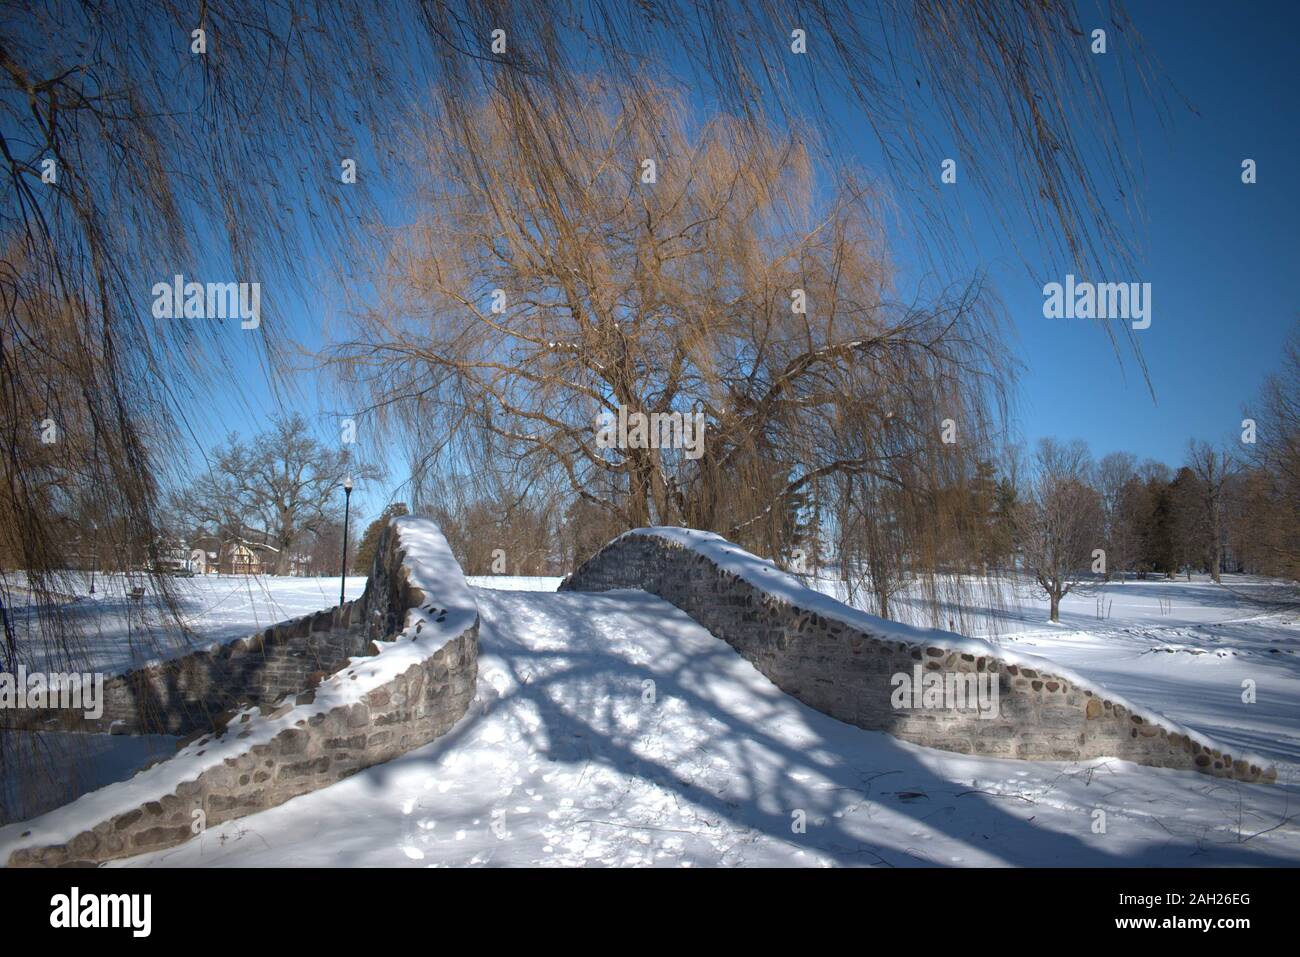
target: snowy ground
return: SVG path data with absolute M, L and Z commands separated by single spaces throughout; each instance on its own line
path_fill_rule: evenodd
M 1078 668 L 1101 683 L 1215 737 L 1220 742 L 1293 766 L 1300 762 L 1300 610 L 1269 611 L 1240 598 L 1225 597 L 1223 589 L 1210 583 L 1126 583 L 1113 601 L 1124 610 L 1105 621 L 1087 620 L 1087 615 L 1064 615 L 1061 626 L 1033 626 L 1003 639 L 1002 643 Z M 1254 700 L 1247 704 L 1242 695 L 1253 689 Z
M 1236 592 L 1205 582 L 1131 582 L 1107 587 L 1099 620 L 1095 595 L 1066 600 L 1061 626 L 1048 625 L 1037 601 L 1003 602 L 997 614 L 996 641 L 1062 662 L 1118 692 L 1224 740 L 1278 759 L 1281 786 L 1250 785 L 1106 760 L 1079 765 L 973 758 L 920 748 L 831 720 L 781 693 L 736 653 L 669 604 L 641 593 L 554 594 L 558 579 L 472 579 L 482 617 L 479 695 L 470 712 L 444 739 L 268 812 L 227 823 L 178 848 L 118 863 L 128 866 L 187 865 L 780 865 L 1213 865 L 1300 864 L 1300 624 L 1295 613 L 1256 603 L 1262 583 L 1234 582 Z M 210 593 L 213 636 L 246 633 L 253 616 L 298 614 L 337 599 L 337 580 L 262 580 L 254 587 Z M 1257 704 L 1241 703 L 1241 681 L 1257 684 Z M 241 620 L 240 595 L 262 596 Z M 206 637 L 204 615 L 193 626 Z
M 1000 601 L 988 597 L 979 604 L 987 609 L 966 632 L 1066 665 L 1123 696 L 1150 707 L 1225 744 L 1281 762 L 1300 765 L 1300 604 L 1283 602 L 1276 583 L 1244 576 L 1229 576 L 1218 586 L 1204 576 L 1188 581 L 1130 581 L 1103 585 L 1085 595 L 1065 597 L 1059 625 L 1048 622 L 1047 605 L 1026 586 L 1003 594 Z M 896 611 L 920 624 L 930 624 L 919 600 L 903 600 Z M 842 587 L 837 582 L 817 581 L 814 587 L 843 599 Z M 1253 682 L 1255 702 L 1243 702 L 1244 682 Z

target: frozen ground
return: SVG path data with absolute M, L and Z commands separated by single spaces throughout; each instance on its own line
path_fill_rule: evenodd
M 1003 643 L 1076 667 L 1117 692 L 1140 701 L 1228 744 L 1294 766 L 1300 761 L 1300 614 L 1296 610 L 1270 611 L 1237 597 L 1225 596 L 1223 587 L 1208 583 L 1129 583 L 1113 589 L 1115 610 L 1106 621 L 1089 620 L 1086 613 L 1064 615 L 1061 626 L 1030 626 L 1003 639 Z
M 129 866 L 188 865 L 780 865 L 1178 865 L 1300 864 L 1300 670 L 1296 613 L 1256 602 L 1264 583 L 1235 582 L 1232 591 L 1206 582 L 1131 582 L 1104 589 L 1100 620 L 1096 596 L 1067 600 L 1061 626 L 1048 625 L 1036 600 L 1004 601 L 996 613 L 996 641 L 1062 662 L 1124 695 L 1224 740 L 1279 759 L 1280 786 L 1249 785 L 1103 759 L 1080 765 L 971 758 L 920 748 L 831 720 L 781 693 L 726 645 L 667 603 L 641 593 L 554 594 L 557 579 L 472 579 L 482 616 L 479 694 L 468 716 L 440 741 L 281 807 L 214 828 L 184 846 L 119 863 Z M 278 608 L 295 615 L 336 601 L 337 580 L 266 580 L 211 596 L 213 634 L 241 634 Z M 1255 681 L 1257 703 L 1243 704 L 1241 682 Z M 242 595 L 259 596 L 241 619 Z M 201 613 L 194 630 L 209 635 Z

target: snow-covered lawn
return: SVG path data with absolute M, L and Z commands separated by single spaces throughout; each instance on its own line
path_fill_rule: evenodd
M 62 609 L 70 622 L 79 627 L 87 645 L 77 651 L 76 663 L 79 670 L 99 670 L 113 675 L 156 659 L 182 656 L 214 641 L 222 642 L 252 634 L 273 624 L 339 604 L 339 577 L 309 578 L 262 576 L 202 576 L 170 579 L 187 633 L 178 628 L 162 600 L 142 576 L 129 581 L 120 574 L 95 575 L 95 595 L 89 595 L 89 577 L 83 575 Z M 561 577 L 482 576 L 468 579 L 474 586 L 527 591 L 556 591 Z M 23 662 L 30 669 L 60 670 L 61 655 L 46 648 L 40 640 L 27 640 Z M 21 632 L 33 627 L 33 606 L 20 604 L 10 611 Z M 358 598 L 365 588 L 366 576 L 348 576 L 345 591 L 346 599 Z M 128 598 L 132 586 L 138 584 L 147 588 L 142 602 Z
M 1266 607 L 1210 582 L 1131 582 L 1103 589 L 1105 621 L 1097 618 L 1096 595 L 1066 600 L 1062 625 L 1050 625 L 1035 599 L 1002 604 L 994 641 L 1054 659 L 1130 698 L 1221 739 L 1279 760 L 1279 785 L 1251 785 L 1108 760 L 1074 764 L 973 758 L 916 747 L 827 718 L 778 691 L 747 662 L 671 605 L 642 593 L 554 594 L 557 579 L 472 579 L 482 618 L 479 695 L 470 712 L 447 736 L 419 750 L 272 810 L 215 827 L 183 846 L 118 863 L 126 865 L 694 865 L 1231 865 L 1300 864 L 1300 660 L 1300 624 L 1294 611 Z M 338 580 L 264 579 L 219 593 L 203 580 L 196 587 L 211 605 L 211 616 L 196 615 L 192 627 L 204 637 L 228 637 L 337 601 Z M 1242 703 L 1242 681 L 1255 681 L 1257 703 Z M 1264 583 L 1238 582 L 1229 587 L 1259 593 Z
M 1221 586 L 1202 576 L 1189 581 L 1131 581 L 1104 585 L 1086 594 L 1064 598 L 1059 625 L 1048 621 L 1047 603 L 1026 586 L 1004 591 L 1000 602 L 987 598 L 982 605 L 999 609 L 976 617 L 984 627 L 970 631 L 1004 646 L 1059 662 L 1131 700 L 1150 707 L 1227 745 L 1284 763 L 1300 764 L 1300 604 L 1276 583 L 1245 576 L 1226 576 Z M 921 624 L 930 624 L 919 600 L 902 601 L 897 611 Z M 843 589 L 836 581 L 817 580 L 816 588 L 843 599 Z M 1253 703 L 1242 700 L 1248 688 L 1253 689 Z

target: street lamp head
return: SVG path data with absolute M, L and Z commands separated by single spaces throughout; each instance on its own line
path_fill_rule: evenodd
M 346 493 L 350 493 L 353 487 L 353 484 L 351 476 L 348 476 L 344 481 L 343 487 L 344 487 Z

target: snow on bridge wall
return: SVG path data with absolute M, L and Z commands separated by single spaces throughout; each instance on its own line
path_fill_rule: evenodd
M 1112 756 L 1151 766 L 1192 770 L 1249 781 L 1275 781 L 1277 771 L 1255 756 L 1229 753 L 1208 739 L 1157 714 L 1138 707 L 1054 663 L 949 632 L 919 629 L 871 616 L 806 587 L 771 564 L 711 533 L 675 528 L 634 529 L 615 540 L 561 583 L 560 590 L 595 591 L 637 587 L 671 602 L 736 649 L 779 688 L 824 713 L 864 729 L 884 731 L 908 742 L 954 752 L 1009 758 L 1070 761 Z M 997 684 L 996 705 L 983 716 L 976 709 L 951 707 L 951 696 L 938 707 L 895 707 L 896 677 L 934 674 Z
M 37 818 L 0 828 L 0 860 L 12 866 L 91 864 L 180 844 L 210 825 L 263 810 L 338 781 L 442 736 L 464 715 L 473 696 L 477 677 L 479 618 L 473 595 L 441 532 L 427 519 L 400 517 L 385 532 L 363 597 L 341 607 L 289 622 L 244 642 L 233 657 L 262 656 L 271 632 L 283 639 L 274 646 L 284 650 L 330 647 L 332 658 L 310 655 L 311 666 L 291 663 L 275 676 L 233 689 L 219 685 L 235 645 L 168 664 L 161 675 L 201 674 L 188 701 L 182 688 L 161 707 L 207 727 L 171 758 Z M 213 718 L 205 717 L 216 701 L 247 692 L 252 699 Z M 288 693 L 276 693 L 302 678 Z

